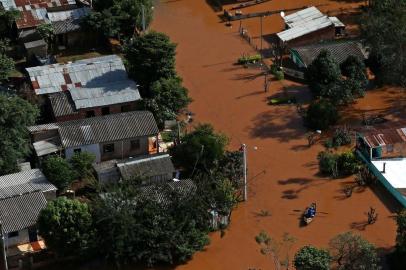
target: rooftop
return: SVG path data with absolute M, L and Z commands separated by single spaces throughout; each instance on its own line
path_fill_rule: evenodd
M 0 220 L 2 223 L 4 232 L 7 233 L 21 230 L 32 226 L 36 224 L 39 215 L 42 209 L 46 208 L 47 202 L 42 192 L 39 191 L 37 192 L 28 193 L 16 196 L 3 199 L 0 199 Z
M 385 159 L 375 160 L 371 161 L 372 163 L 381 173 L 392 186 L 397 189 L 406 189 L 406 158 L 394 158 L 390 159 Z M 385 167 L 385 173 L 383 173 L 383 166 L 384 162 L 386 164 Z
M 290 48 L 293 53 L 297 53 L 300 58 L 305 66 L 309 66 L 313 61 L 320 53 L 321 51 L 325 50 L 329 51 L 336 62 L 340 64 L 346 60 L 348 56 L 352 55 L 358 57 L 362 62 L 366 57 L 366 53 L 362 46 L 359 42 L 347 40 L 348 41 L 337 41 L 325 43 L 314 44 L 303 46 Z
M 43 173 L 38 169 L 32 169 L 30 170 L 24 171 L 8 175 L 0 176 L 0 199 L 11 197 L 27 193 L 37 191 L 47 192 L 48 191 L 56 190 L 57 188 L 48 181 Z
M 400 122 L 398 123 L 388 123 L 375 126 L 370 126 L 361 130 L 362 135 L 363 135 L 366 142 L 369 146 L 373 148 L 375 147 L 389 145 L 393 145 L 397 143 L 406 143 L 406 122 Z
M 113 84 L 118 84 L 122 88 L 130 88 L 134 91 L 138 91 L 136 84 L 132 80 L 128 79 L 127 73 L 125 67 L 121 58 L 116 55 L 105 56 L 99 57 L 76 61 L 72 63 L 64 64 L 56 64 L 27 68 L 28 73 L 33 87 L 37 95 L 55 93 L 76 88 L 94 88 L 99 89 L 108 85 L 113 88 Z M 93 90 L 97 91 L 101 90 Z
M 285 24 L 290 28 L 277 34 L 278 38 L 284 42 L 289 41 L 321 29 L 331 26 L 341 25 L 344 26 L 336 17 L 329 17 L 320 12 L 317 8 L 313 6 L 299 11 L 291 14 L 284 17 Z

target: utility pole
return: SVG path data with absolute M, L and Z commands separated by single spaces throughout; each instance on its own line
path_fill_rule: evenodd
M 0 235 L 1 233 L 0 242 L 0 248 L 2 255 L 1 253 L 1 258 L 0 260 L 2 261 L 0 265 L 1 268 L 0 269 L 4 270 L 8 270 L 7 258 L 5 242 L 4 232 L 3 229 L 2 223 L 0 220 Z
M 244 201 L 247 201 L 247 157 L 246 144 L 242 144 L 241 148 L 242 148 L 243 154 L 243 158 L 244 176 Z
M 263 16 L 260 16 L 260 52 L 261 59 L 262 61 L 262 56 L 263 44 L 263 40 L 262 42 L 263 36 Z

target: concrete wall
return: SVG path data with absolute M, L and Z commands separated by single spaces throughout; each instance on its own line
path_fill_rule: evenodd
M 57 122 L 62 122 L 86 118 L 86 112 L 89 111 L 94 111 L 96 117 L 97 116 L 102 116 L 102 108 L 105 107 L 109 107 L 110 113 L 110 114 L 114 114 L 123 112 L 122 110 L 122 106 L 128 106 L 128 110 L 131 111 L 137 110 L 139 106 L 137 102 L 129 102 L 125 103 L 115 104 L 113 105 L 100 107 L 96 107 L 84 109 L 80 109 L 78 113 L 76 114 L 69 115 L 57 117 L 54 117 Z
M 29 242 L 29 238 L 28 229 L 24 229 L 19 231 L 19 235 L 18 236 L 9 238 L 7 234 L 5 236 L 5 242 L 7 247 L 11 247 L 20 244 L 27 243 Z
M 81 152 L 85 152 L 86 151 L 92 153 L 96 156 L 96 162 L 100 162 L 101 160 L 100 153 L 99 144 L 90 144 L 92 145 L 87 145 L 74 147 L 68 148 L 65 149 L 65 157 L 66 159 L 70 159 L 73 156 L 75 148 L 76 149 L 81 149 Z
M 108 142 L 100 144 L 100 153 L 101 161 L 104 161 L 112 159 L 119 159 L 131 157 L 141 155 L 148 155 L 149 153 L 149 144 L 148 137 L 137 137 L 139 138 L 134 138 L 122 141 L 110 142 Z M 114 144 L 114 152 L 108 153 L 103 153 L 103 146 L 112 143 Z M 131 150 L 131 141 L 137 139 L 141 140 L 140 141 L 140 146 L 139 150 Z

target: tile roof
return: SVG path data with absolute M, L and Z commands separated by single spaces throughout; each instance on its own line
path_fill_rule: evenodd
M 26 193 L 37 191 L 47 192 L 48 191 L 56 190 L 57 188 L 48 181 L 43 173 L 38 169 L 33 169 L 29 170 L 7 175 L 0 176 L 0 199 L 2 199 L 19 195 Z
M 65 64 L 56 64 L 27 68 L 28 73 L 33 87 L 37 95 L 54 93 L 64 91 L 75 88 L 98 88 L 103 87 L 107 84 L 116 83 L 124 85 L 127 83 L 127 87 L 133 88 L 137 86 L 132 80 L 128 79 L 127 73 L 125 67 L 121 58 L 116 55 L 109 55 L 100 57 L 76 61 L 76 62 Z
M 139 176 L 147 178 L 157 177 L 155 176 L 167 178 L 166 180 L 172 180 L 172 175 L 175 171 L 173 164 L 169 155 L 168 154 L 164 154 L 160 155 L 144 158 L 117 164 L 118 169 L 119 168 L 121 175 L 124 179 L 130 179 L 135 176 Z M 166 177 L 170 174 L 170 178 Z
M 39 215 L 42 209 L 46 208 L 47 202 L 42 192 L 38 191 L 39 192 L 28 193 L 21 195 L 16 196 L 3 199 L 0 199 L 0 220 L 2 223 L 4 232 L 7 233 L 17 231 L 28 228 L 36 224 Z
M 348 41 L 337 41 L 325 43 L 314 44 L 303 46 L 298 47 L 294 47 L 290 49 L 292 52 L 296 52 L 300 57 L 303 63 L 307 66 L 311 64 L 315 58 L 319 55 L 321 51 L 325 50 L 329 51 L 334 59 L 340 64 L 345 61 L 347 57 L 351 55 L 357 57 L 362 61 L 366 59 L 366 53 L 362 46 L 359 42 L 347 40 Z
M 54 116 L 57 117 L 77 114 L 78 112 L 75 107 L 75 105 L 71 98 L 70 93 L 67 91 L 63 92 L 55 93 L 49 95 L 48 97 L 53 111 Z
M 159 131 L 152 113 L 147 111 L 135 111 L 133 112 L 123 113 L 89 118 L 65 122 L 57 123 L 62 145 L 65 147 L 70 147 L 116 141 L 138 137 L 154 135 L 158 133 Z
M 284 42 L 289 41 L 313 32 L 318 30 L 337 25 L 340 23 L 344 26 L 336 17 L 329 17 L 320 12 L 317 8 L 313 6 L 299 11 L 291 14 L 284 17 L 285 24 L 290 28 L 277 34 L 278 38 Z

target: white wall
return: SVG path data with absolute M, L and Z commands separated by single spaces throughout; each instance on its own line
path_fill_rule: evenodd
M 7 247 L 15 246 L 15 245 L 27 243 L 29 242 L 29 238 L 28 229 L 24 229 L 19 231 L 19 235 L 15 237 L 8 238 L 8 236 L 6 233 L 5 238 L 5 242 Z
M 65 151 L 65 155 L 66 159 L 70 159 L 73 155 L 74 154 L 74 150 L 80 148 L 82 152 L 86 152 L 85 151 L 92 153 L 96 156 L 95 162 L 100 162 L 101 158 L 100 155 L 100 151 L 99 144 L 91 144 L 93 145 L 77 146 L 79 147 L 66 148 Z

